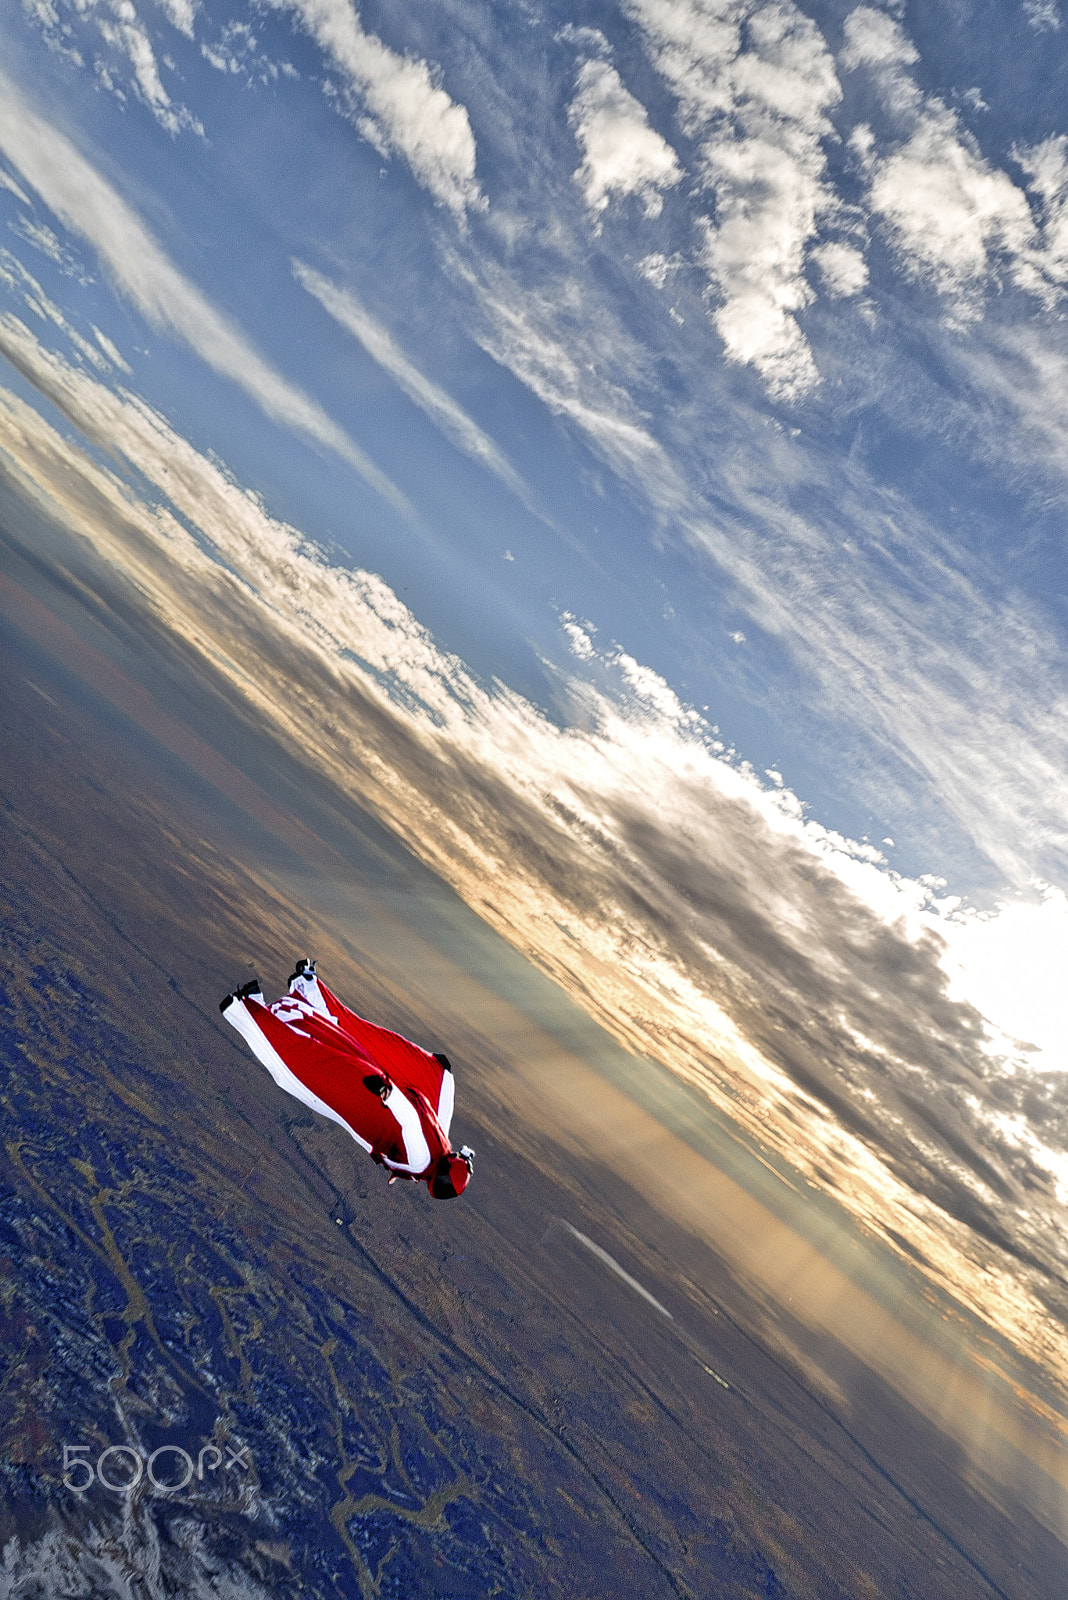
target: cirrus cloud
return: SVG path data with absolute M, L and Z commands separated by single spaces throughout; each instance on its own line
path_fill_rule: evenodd
M 374 361 L 396 382 L 401 389 L 459 449 L 497 476 L 528 509 L 536 510 L 531 491 L 493 441 L 449 395 L 431 380 L 405 355 L 387 329 L 371 315 L 350 290 L 342 289 L 305 264 L 294 260 L 292 266 L 295 278 L 335 321 L 355 337 Z
M 216 372 L 236 383 L 272 418 L 339 456 L 394 507 L 405 515 L 415 515 L 406 498 L 319 404 L 276 371 L 234 323 L 179 271 L 135 212 L 63 134 L 35 112 L 0 69 L 0 149 L 58 219 L 88 242 L 96 251 L 121 290 L 153 325 L 175 333 Z

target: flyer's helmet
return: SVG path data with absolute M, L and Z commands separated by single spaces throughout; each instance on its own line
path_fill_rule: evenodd
M 437 1199 L 445 1199 L 458 1197 L 466 1187 L 473 1170 L 473 1152 L 465 1148 L 460 1154 L 453 1152 L 441 1157 L 429 1184 L 431 1194 Z

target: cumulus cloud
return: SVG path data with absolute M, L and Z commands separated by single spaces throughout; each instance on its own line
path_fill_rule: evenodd
M 378 576 L 333 566 L 136 399 L 116 393 L 47 352 L 10 316 L 0 323 L 3 350 L 94 444 L 122 454 L 164 499 L 150 506 L 9 395 L 0 407 L 0 443 L 19 468 L 141 596 L 227 690 L 348 796 L 369 807 L 508 939 L 527 952 L 628 1047 L 657 1057 L 890 1240 L 897 1240 L 975 1310 L 1068 1377 L 1059 1320 L 1065 1303 L 1063 1221 L 1056 1174 L 1068 1159 L 1068 1118 L 1045 1078 L 989 1073 L 989 1035 L 973 1005 L 950 994 L 944 928 L 955 908 L 937 904 L 937 888 L 892 874 L 878 853 L 806 820 L 795 795 L 731 760 L 705 723 L 659 676 L 615 645 L 596 651 L 603 683 L 562 678 L 559 701 L 571 714 L 552 720 L 502 684 L 484 684 L 434 639 Z M 568 617 L 581 659 L 595 654 L 592 630 Z
M 497 476 L 530 509 L 534 509 L 530 490 L 490 437 L 474 421 L 444 390 L 430 381 L 403 352 L 386 328 L 366 310 L 351 291 L 341 289 L 311 268 L 295 260 L 292 268 L 298 281 L 344 329 L 354 336 L 367 352 L 454 445 Z
M 414 514 L 404 496 L 318 404 L 274 370 L 241 331 L 177 269 L 130 206 L 64 136 L 35 113 L 0 70 L 0 149 L 58 219 L 92 245 L 120 288 L 150 322 L 179 336 L 215 371 L 239 385 L 272 418 L 338 455 L 399 511 Z
M 878 90 L 887 124 L 881 139 L 868 126 L 855 129 L 851 144 L 869 183 L 868 202 L 909 275 L 927 282 L 948 299 L 958 320 L 978 316 L 985 291 L 1000 280 L 1052 304 L 1068 281 L 1068 189 L 1063 138 L 1013 152 L 1030 179 L 1031 201 L 1009 174 L 985 158 L 977 142 L 942 99 L 921 92 L 911 71 L 919 55 L 896 18 L 862 5 L 846 17 L 841 64 L 848 71 L 866 70 Z
M 1018 283 L 1032 278 L 1025 264 L 1033 224 L 1025 198 L 1005 174 L 991 168 L 961 137 L 952 113 L 929 113 L 905 145 L 872 168 L 870 206 L 883 220 L 895 246 L 913 273 L 929 277 L 939 290 L 954 297 L 963 309 L 967 290 L 985 279 L 993 252 L 1004 251 Z
M 914 65 L 919 59 L 919 53 L 895 16 L 870 7 L 860 6 L 845 18 L 841 64 L 848 71 L 863 66 L 890 73 L 897 69 Z M 895 96 L 895 103 L 906 106 L 916 105 L 919 93 L 909 79 L 891 76 L 885 86 L 887 92 Z
M 817 368 L 797 315 L 813 299 L 804 264 L 823 220 L 837 213 L 837 201 L 826 174 L 825 140 L 833 131 L 830 115 L 842 96 L 832 56 L 815 24 L 788 0 L 739 5 L 722 0 L 629 0 L 627 9 L 644 30 L 655 65 L 678 98 L 683 128 L 699 142 L 702 171 L 715 200 L 714 216 L 705 220 L 702 260 L 718 299 L 713 319 L 730 360 L 754 366 L 774 398 L 798 399 L 818 382 Z
M 593 212 L 604 212 L 613 196 L 636 195 L 642 200 L 646 217 L 658 217 L 663 206 L 662 191 L 678 183 L 683 173 L 672 147 L 650 126 L 645 109 L 624 86 L 616 69 L 604 60 L 585 61 L 578 74 L 575 96 L 568 110 L 568 118 L 585 159 L 575 175 L 587 205 Z
M 291 11 L 322 49 L 341 76 L 351 112 L 360 131 L 383 153 L 396 151 L 405 159 L 418 182 L 457 216 L 485 204 L 476 177 L 476 148 L 466 108 L 451 99 L 425 60 L 391 51 L 377 36 L 365 32 L 351 0 L 267 0 L 279 10 Z
M 868 282 L 868 269 L 863 254 L 856 248 L 839 241 L 829 241 L 813 249 L 811 256 L 829 293 L 836 297 L 850 297 L 860 293 Z
M 637 263 L 637 268 L 641 275 L 657 289 L 662 290 L 672 276 L 682 264 L 681 257 L 669 258 L 661 252 L 652 252 Z
M 296 76 L 296 70 L 291 63 L 274 61 L 262 50 L 253 29 L 245 22 L 231 21 L 225 24 L 211 42 L 201 43 L 201 55 L 216 70 L 232 76 L 240 76 L 248 83 L 268 84 L 276 82 L 280 75 Z

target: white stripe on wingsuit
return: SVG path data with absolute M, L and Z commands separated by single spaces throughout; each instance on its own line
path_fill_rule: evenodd
M 455 1085 L 453 1074 L 450 1070 L 444 1070 L 437 1111 L 437 1116 L 443 1132 L 448 1138 L 454 1107 Z
M 290 1069 L 264 1034 L 243 1002 L 238 999 L 224 1011 L 224 1016 L 241 1034 L 257 1058 L 266 1068 L 278 1086 L 310 1108 L 336 1122 L 363 1148 L 370 1153 L 373 1146 L 358 1135 L 339 1113 L 313 1093 Z M 424 1166 L 430 1161 L 428 1149 Z
M 397 1087 L 393 1086 L 384 1103 L 387 1109 L 395 1116 L 401 1127 L 404 1146 L 409 1159 L 407 1163 L 394 1162 L 384 1157 L 385 1164 L 395 1171 L 415 1173 L 424 1171 L 430 1163 L 430 1151 L 415 1107 Z

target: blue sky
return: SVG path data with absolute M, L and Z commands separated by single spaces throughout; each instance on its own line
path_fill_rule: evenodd
M 638 0 L 583 8 L 375 5 L 323 0 L 226 8 L 183 0 L 31 0 L 0 12 L 0 278 L 5 388 L 41 416 L 42 432 L 9 406 L 3 449 L 52 494 L 43 464 L 75 448 L 68 513 L 210 660 L 224 659 L 258 714 L 351 792 L 622 1038 L 700 1076 L 702 1049 L 785 1106 L 809 1069 L 776 1042 L 782 1019 L 866 1106 L 885 1064 L 952 1104 L 989 1159 L 1037 1163 L 1057 1207 L 1068 1190 L 1068 1131 L 1052 1112 L 1040 1128 L 953 1085 L 957 1057 L 1005 1079 L 1065 1065 L 1058 962 L 1068 954 L 1064 512 L 1068 396 L 1068 132 L 1060 102 L 1067 34 L 1053 0 L 994 10 Z M 376 694 L 428 756 L 417 772 L 396 743 L 367 761 L 359 702 Z M 93 518 L 90 487 L 129 512 L 154 554 Z M 982 1162 L 952 1182 L 983 1191 Z

